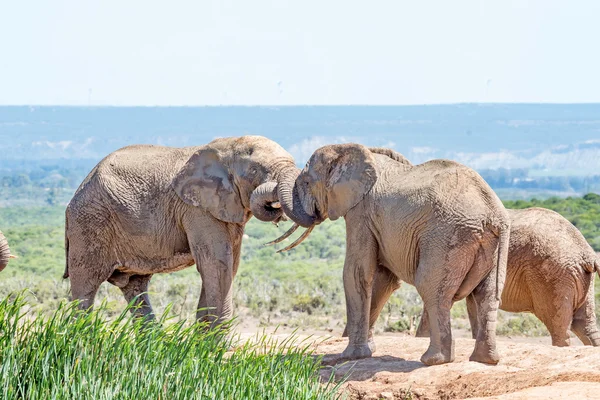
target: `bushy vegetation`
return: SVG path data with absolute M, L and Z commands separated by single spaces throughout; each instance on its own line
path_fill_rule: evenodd
M 264 243 L 280 235 L 291 225 L 288 221 L 277 226 L 253 220 L 247 225 L 243 243 L 242 260 L 234 285 L 234 306 L 241 325 L 251 328 L 281 325 L 293 329 L 341 333 L 345 323 L 345 303 L 342 279 L 342 271 L 345 254 L 345 226 L 343 220 L 329 221 L 318 226 L 304 243 L 290 252 L 278 254 L 274 251 L 289 243 L 301 233 L 295 233 L 291 238 L 279 245 L 268 247 Z M 68 281 L 61 280 L 64 269 L 64 205 L 0 208 L 0 227 L 9 238 L 12 249 L 20 258 L 12 261 L 0 277 L 0 298 L 15 290 L 28 289 L 37 300 L 39 311 L 52 312 L 68 295 Z M 159 274 L 154 277 L 150 286 L 151 301 L 159 316 L 167 310 L 168 316 L 192 317 L 196 308 L 201 284 L 198 272 L 193 267 L 171 274 Z M 596 250 L 600 250 L 600 195 L 589 194 L 581 198 L 505 201 L 506 206 L 511 208 L 544 207 L 558 211 L 577 226 Z M 414 288 L 408 285 L 402 285 L 385 307 L 376 327 L 376 331 L 410 331 L 418 324 L 422 303 Z M 537 334 L 544 329 L 537 319 L 527 320 L 528 316 L 502 313 L 500 320 L 500 332 L 514 334 L 519 331 L 526 334 Z M 97 304 L 105 303 L 105 312 L 112 317 L 119 315 L 126 305 L 120 291 L 106 282 L 100 289 Z M 454 327 L 468 329 L 465 306 L 462 302 L 454 306 L 452 313 Z
M 254 340 L 239 342 L 226 326 L 221 330 L 208 330 L 201 324 L 189 324 L 184 320 L 171 320 L 164 317 L 156 323 L 144 325 L 142 320 L 132 320 L 127 309 L 111 320 L 104 319 L 102 307 L 88 314 L 82 314 L 71 304 L 61 303 L 55 311 L 46 315 L 32 310 L 22 295 L 5 297 L 0 303 L 0 395 L 1 399 L 139 399 L 339 399 L 338 385 L 331 383 L 321 385 L 318 373 L 321 358 L 311 356 L 308 343 L 303 343 L 293 336 L 282 343 L 259 335 Z

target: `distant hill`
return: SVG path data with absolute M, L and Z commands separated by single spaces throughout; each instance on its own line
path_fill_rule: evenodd
M 49 168 L 76 169 L 78 177 L 111 151 L 129 144 L 138 143 L 184 146 L 204 144 L 216 137 L 256 134 L 272 138 L 292 153 L 299 165 L 303 165 L 316 148 L 329 143 L 353 142 L 394 148 L 416 163 L 435 158 L 451 158 L 470 166 L 500 182 L 496 187 L 524 190 L 546 189 L 568 194 L 597 190 L 595 180 L 582 181 L 584 177 L 600 175 L 600 104 L 460 104 L 427 106 L 329 106 L 277 107 L 46 107 L 28 106 L 0 107 L 0 176 L 23 172 L 39 174 L 41 168 L 54 177 L 47 182 L 60 178 Z M 578 183 L 572 184 L 559 177 L 577 177 Z

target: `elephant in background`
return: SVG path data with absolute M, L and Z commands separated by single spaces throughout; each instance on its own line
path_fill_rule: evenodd
M 436 160 L 413 166 L 395 152 L 375 151 L 358 144 L 328 145 L 316 150 L 294 183 L 284 182 L 285 190 L 292 193 L 292 198 L 280 196 L 281 205 L 286 208 L 286 215 L 299 225 L 308 228 L 302 236 L 284 250 L 299 244 L 316 225 L 327 219 L 335 220 L 343 216 L 346 222 L 347 249 L 343 275 L 347 310 L 349 344 L 342 354 L 343 359 L 355 359 L 371 356 L 375 346 L 369 335 L 369 309 L 372 303 L 379 304 L 379 299 L 372 298 L 373 288 L 376 269 L 416 286 L 428 312 L 432 335 L 429 348 L 421 358 L 425 364 L 432 365 L 454 361 L 454 350 L 450 322 L 450 310 L 452 303 L 473 293 L 478 305 L 478 315 L 481 326 L 471 360 L 493 364 L 498 362 L 495 340 L 496 314 L 505 276 L 510 228 L 509 217 L 499 198 L 476 172 L 458 163 L 446 160 Z M 279 242 L 286 234 L 273 242 Z
M 180 148 L 145 145 L 128 146 L 109 154 L 92 170 L 79 187 L 67 207 L 65 236 L 66 262 L 64 278 L 70 278 L 72 298 L 79 300 L 82 310 L 90 307 L 101 284 L 105 281 L 119 287 L 128 303 L 136 299 L 136 315 L 154 318 L 147 290 L 152 274 L 177 271 L 195 264 L 202 278 L 202 285 L 196 318 L 211 322 L 212 326 L 230 318 L 232 314 L 232 282 L 238 269 L 244 225 L 253 215 L 263 221 L 276 222 L 285 217 L 279 203 L 278 182 L 283 179 L 293 181 L 299 173 L 292 156 L 275 142 L 260 136 L 245 136 L 217 139 L 203 146 Z
M 577 228 L 559 214 L 551 210 L 540 208 L 530 208 L 521 210 L 508 210 L 511 221 L 511 232 L 506 280 L 501 302 L 500 309 L 511 312 L 531 312 L 542 321 L 549 331 L 554 346 L 567 346 L 571 343 L 568 332 L 569 327 L 585 345 L 600 346 L 600 333 L 596 324 L 594 292 L 594 272 L 600 272 L 600 263 L 594 251 Z M 470 295 L 466 301 L 473 337 L 478 334 L 477 305 Z M 429 337 L 429 325 L 425 314 L 417 330 L 417 336 Z
M 15 258 L 16 258 L 16 256 L 11 254 L 7 239 L 6 238 L 2 232 L 0 230 L 0 273 L 6 267 L 10 259 Z

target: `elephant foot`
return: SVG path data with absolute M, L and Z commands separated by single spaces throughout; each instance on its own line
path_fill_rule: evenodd
M 473 352 L 469 358 L 469 360 L 486 364 L 495 365 L 499 363 L 499 357 L 495 345 L 488 345 L 484 342 L 480 342 L 476 341 L 475 348 Z
M 342 353 L 340 358 L 343 360 L 355 360 L 357 359 L 368 358 L 372 356 L 372 350 L 368 344 L 364 344 L 360 345 L 348 345 L 346 349 Z
M 376 350 L 376 345 L 373 338 L 373 330 L 370 330 L 368 335 L 368 345 L 372 353 L 374 353 Z M 347 330 L 347 328 L 346 326 L 342 334 L 342 337 L 349 337 Z
M 428 349 L 422 356 L 420 360 L 426 365 L 430 366 L 443 364 L 453 362 L 455 357 L 454 356 L 454 344 L 453 342 L 449 349 L 441 349 L 443 350 L 436 349 L 430 345 Z

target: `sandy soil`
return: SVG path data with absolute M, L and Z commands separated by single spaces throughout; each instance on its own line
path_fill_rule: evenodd
M 577 346 L 558 348 L 549 345 L 549 338 L 522 339 L 499 338 L 500 363 L 495 367 L 467 361 L 475 341 L 468 338 L 457 338 L 455 345 L 456 361 L 450 364 L 428 367 L 418 361 L 428 345 L 428 339 L 400 336 L 381 335 L 376 338 L 377 350 L 372 358 L 339 364 L 335 360 L 348 342 L 342 338 L 331 338 L 315 345 L 315 353 L 324 354 L 324 364 L 329 364 L 321 370 L 322 379 L 327 380 L 333 373 L 336 380 L 349 375 L 344 387 L 351 399 L 462 399 L 466 398 L 485 399 L 596 399 L 600 398 L 600 348 Z
M 321 378 L 325 383 L 331 377 L 337 381 L 347 376 L 342 390 L 352 399 L 500 399 L 505 400 L 528 399 L 600 399 L 600 348 L 582 346 L 578 340 L 573 340 L 573 346 L 566 348 L 551 347 L 549 337 L 534 338 L 520 337 L 498 337 L 498 344 L 501 360 L 496 367 L 468 361 L 474 345 L 474 340 L 470 339 L 468 332 L 458 331 L 455 335 L 455 362 L 439 366 L 427 367 L 418 360 L 428 345 L 428 339 L 412 337 L 406 334 L 381 334 L 376 336 L 377 350 L 372 358 L 343 363 L 338 362 L 339 353 L 346 347 L 348 340 L 327 332 L 301 332 L 296 334 L 299 338 L 312 342 L 315 354 L 324 354 Z M 280 330 L 273 334 L 268 330 L 264 333 L 270 333 L 279 340 L 285 340 L 291 333 Z M 246 339 L 257 334 L 243 333 Z

